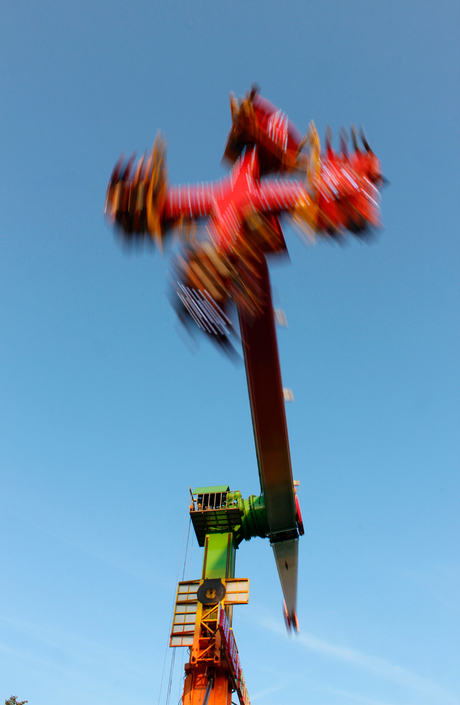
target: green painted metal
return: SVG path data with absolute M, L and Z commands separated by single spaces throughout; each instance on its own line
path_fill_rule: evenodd
M 234 577 L 235 567 L 235 557 L 236 547 L 233 540 L 233 532 L 219 533 L 210 534 L 206 536 L 203 566 L 202 579 L 209 578 L 218 578 L 225 579 Z
M 253 537 L 257 536 L 264 538 L 268 535 L 269 527 L 265 502 L 263 495 L 259 496 L 251 495 L 248 499 L 243 500 L 244 510 L 242 526 L 245 540 L 248 540 Z
M 264 497 L 252 495 L 247 499 L 243 499 L 240 491 L 229 491 L 226 486 L 200 487 L 192 493 L 193 505 L 190 511 L 198 541 L 200 546 L 205 546 L 205 536 L 232 533 L 235 546 L 239 545 L 243 539 L 247 540 L 257 536 L 264 538 L 269 534 L 269 527 Z
M 200 487 L 193 490 L 193 495 L 211 493 L 219 493 L 228 492 L 229 490 L 229 486 L 227 485 L 221 485 L 223 486 L 205 487 Z
M 239 491 L 230 491 L 228 486 L 197 487 L 192 494 L 192 504 L 190 508 L 190 514 L 199 544 L 204 550 L 202 580 L 235 578 L 236 550 L 241 542 L 256 536 L 267 537 L 269 529 L 264 497 L 252 495 L 247 499 L 243 499 Z M 227 606 L 226 611 L 230 626 L 232 622 L 233 606 Z

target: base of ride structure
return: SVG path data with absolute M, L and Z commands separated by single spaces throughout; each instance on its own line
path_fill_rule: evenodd
M 233 606 L 247 603 L 249 598 L 249 580 L 234 578 L 236 550 L 240 542 L 253 536 L 265 536 L 268 528 L 264 503 L 261 497 L 252 496 L 247 500 L 243 500 L 239 492 L 231 492 L 228 486 L 196 488 L 192 494 L 190 513 L 199 545 L 204 548 L 201 580 L 179 582 L 170 639 L 170 647 L 189 647 L 189 661 L 185 666 L 185 680 L 183 696 L 183 705 L 231 705 L 232 693 L 236 692 L 241 705 L 250 705 L 232 626 Z

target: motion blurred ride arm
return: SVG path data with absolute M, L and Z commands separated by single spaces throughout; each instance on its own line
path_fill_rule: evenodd
M 265 502 L 269 529 L 268 533 L 273 549 L 289 618 L 292 624 L 296 624 L 298 542 L 297 515 L 286 418 L 268 270 L 266 261 L 264 257 L 256 264 L 265 296 L 265 302 L 262 314 L 250 323 L 245 316 L 240 315 L 240 325 L 259 472 L 260 483 Z

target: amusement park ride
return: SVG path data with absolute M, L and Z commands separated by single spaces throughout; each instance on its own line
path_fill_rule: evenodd
M 233 605 L 248 602 L 248 580 L 235 578 L 235 552 L 242 540 L 258 536 L 271 541 L 285 602 L 285 618 L 288 629 L 298 630 L 296 611 L 297 593 L 298 539 L 304 530 L 292 474 L 288 436 L 268 270 L 266 257 L 287 252 L 279 217 L 287 215 L 310 236 L 341 238 L 347 230 L 360 237 L 379 225 L 379 188 L 384 182 L 379 162 L 361 131 L 362 148 L 352 127 L 353 152 L 348 152 L 345 131 L 341 135 L 341 153 L 333 151 L 328 132 L 324 154 L 313 122 L 303 138 L 285 114 L 264 99 L 255 87 L 242 99 L 230 98 L 232 124 L 223 158 L 233 165 L 228 177 L 213 183 L 170 187 L 167 181 L 165 141 L 157 136 L 151 155 L 140 159 L 135 167 L 133 157 L 126 163 L 123 156 L 115 167 L 108 186 L 105 214 L 128 240 L 150 235 L 161 249 L 163 240 L 174 230 L 182 232 L 184 244 L 172 261 L 172 277 L 178 314 L 186 325 L 194 325 L 230 353 L 234 350 L 229 339 L 238 335 L 231 317 L 231 309 L 238 312 L 240 338 L 244 356 L 260 480 L 261 495 L 243 499 L 240 493 L 225 486 L 196 488 L 192 494 L 190 514 L 199 545 L 205 548 L 201 579 L 179 583 L 169 646 L 188 646 L 191 654 L 185 668 L 184 705 L 230 705 L 235 690 L 242 705 L 250 704 L 232 628 Z

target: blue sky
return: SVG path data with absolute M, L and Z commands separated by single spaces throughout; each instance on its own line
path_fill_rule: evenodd
M 172 656 L 167 644 L 177 579 L 183 575 L 190 487 L 226 483 L 246 496 L 259 490 L 244 367 L 234 366 L 205 341 L 194 345 L 178 328 L 165 294 L 168 260 L 149 249 L 125 253 L 101 216 L 107 182 L 120 151 L 143 153 L 161 128 L 167 135 L 170 182 L 207 181 L 225 173 L 220 162 L 230 122 L 228 91 L 241 95 L 253 82 L 303 130 L 313 118 L 322 137 L 329 123 L 336 138 L 342 125 L 362 124 L 391 184 L 382 194 L 383 230 L 369 246 L 350 239 L 345 247 L 305 246 L 286 222 L 290 261 L 272 266 L 275 303 L 284 309 L 290 327 L 278 330 L 283 380 L 296 398 L 287 408 L 292 457 L 307 534 L 300 543 L 299 638 L 287 638 L 281 612 L 281 592 L 269 543 L 253 540 L 238 551 L 237 576 L 250 578 L 250 604 L 235 611 L 234 627 L 251 702 L 266 705 L 456 705 L 460 704 L 459 653 L 459 238 L 459 7 L 454 1 L 314 3 L 245 0 L 218 2 L 38 2 L 18 0 L 3 7 L 1 28 L 0 318 L 0 480 L 1 484 L 0 699 L 14 694 L 34 705 L 76 705 L 89 698 L 103 705 L 165 703 Z M 185 576 L 198 577 L 202 556 L 191 536 L 185 566 Z M 177 652 L 170 700 L 177 703 L 181 690 L 183 649 Z

